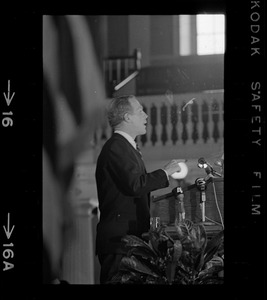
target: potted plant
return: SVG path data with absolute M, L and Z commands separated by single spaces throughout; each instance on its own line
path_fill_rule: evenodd
M 113 276 L 109 283 L 116 284 L 171 284 L 193 285 L 194 284 L 222 284 L 224 281 L 223 275 L 224 265 L 224 231 L 222 230 L 208 241 L 204 226 L 201 224 L 196 224 L 189 220 L 183 220 L 175 224 L 175 237 L 171 237 L 164 226 L 154 229 L 150 229 L 146 238 L 141 238 L 131 235 L 127 235 L 121 239 L 125 244 L 127 254 L 122 258 L 119 271 L 115 276 Z

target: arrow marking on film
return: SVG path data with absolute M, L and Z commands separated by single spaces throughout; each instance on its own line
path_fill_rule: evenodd
M 10 97 L 10 80 L 8 80 L 8 92 L 6 96 L 6 93 L 3 93 L 7 104 L 9 106 L 15 94 L 15 92 L 13 92 L 11 98 Z
M 4 225 L 3 227 L 7 237 L 7 239 L 9 239 L 15 226 L 14 224 L 11 229 L 10 231 L 10 213 L 8 213 L 7 218 L 8 218 L 7 221 L 7 229 Z

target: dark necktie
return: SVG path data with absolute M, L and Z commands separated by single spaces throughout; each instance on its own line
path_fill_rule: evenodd
M 138 144 L 136 142 L 136 149 L 139 153 L 142 158 L 142 153 L 140 149 Z

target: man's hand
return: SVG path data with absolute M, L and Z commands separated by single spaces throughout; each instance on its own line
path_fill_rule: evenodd
M 172 160 L 166 164 L 163 168 L 165 170 L 168 175 L 169 176 L 176 172 L 180 172 L 181 171 L 181 167 L 179 166 L 179 162 L 185 162 L 188 160 L 184 159 L 174 159 Z

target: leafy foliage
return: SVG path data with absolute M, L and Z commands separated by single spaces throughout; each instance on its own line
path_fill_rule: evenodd
M 166 228 L 162 226 L 154 230 L 150 229 L 148 233 L 148 241 L 132 235 L 127 235 L 122 239 L 127 250 L 127 254 L 122 259 L 119 272 L 108 282 L 114 284 L 118 283 L 123 284 L 182 284 L 186 285 L 197 284 L 223 284 L 224 256 L 224 249 L 223 245 L 225 232 L 221 231 L 209 241 L 203 224 L 195 224 L 189 220 L 185 220 L 175 224 L 176 234 L 177 238 L 173 238 L 167 233 Z

